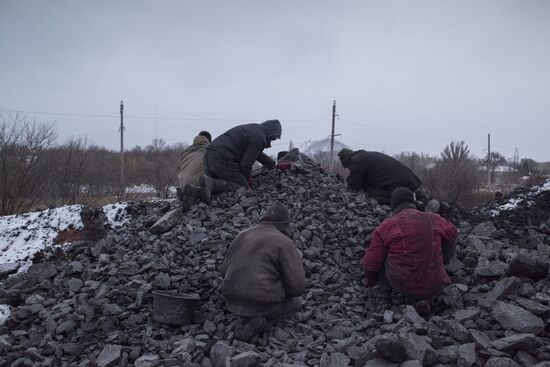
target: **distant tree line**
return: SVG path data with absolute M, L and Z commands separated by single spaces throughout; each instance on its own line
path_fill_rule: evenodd
M 125 180 L 120 182 L 121 153 L 100 147 L 80 138 L 72 138 L 57 144 L 57 131 L 53 123 L 36 121 L 21 113 L 0 113 L 0 215 L 21 213 L 40 208 L 75 204 L 100 205 L 117 200 L 134 199 L 137 194 L 127 189 L 136 186 L 153 187 L 157 196 L 168 197 L 170 188 L 177 183 L 177 169 L 181 151 L 187 146 L 182 143 L 168 145 L 161 139 L 155 139 L 146 147 L 137 147 L 125 152 Z M 491 162 L 481 161 L 470 154 L 468 147 L 464 142 L 451 142 L 438 157 L 414 153 L 400 153 L 394 157 L 412 169 L 423 180 L 423 188 L 430 196 L 462 206 L 471 206 L 487 198 L 482 186 L 488 175 L 481 167 L 488 167 L 493 177 L 497 166 L 509 164 L 499 152 L 491 153 Z M 529 175 L 532 184 L 540 182 L 541 176 L 550 173 L 550 162 L 540 163 L 530 159 L 521 159 L 516 170 L 510 172 L 505 180 L 517 184 L 519 177 Z M 311 157 L 327 169 L 330 161 L 327 153 L 321 153 Z M 348 172 L 335 161 L 335 172 L 344 177 Z
M 119 152 L 108 150 L 80 138 L 70 138 L 62 143 L 56 143 L 58 133 L 53 123 L 35 121 L 20 113 L 0 113 L 0 215 L 16 214 L 39 208 L 76 204 L 99 205 L 119 199 L 131 199 L 135 194 L 125 190 L 130 187 L 144 185 L 154 187 L 157 196 L 168 196 L 169 188 L 175 184 L 180 153 L 185 144 L 168 145 L 161 139 L 154 139 L 151 144 L 143 148 L 138 146 L 125 152 L 125 180 L 121 184 L 120 175 L 121 160 Z

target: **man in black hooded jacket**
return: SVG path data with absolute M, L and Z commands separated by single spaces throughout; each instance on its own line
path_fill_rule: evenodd
M 347 179 L 348 187 L 353 190 L 358 190 L 362 189 L 381 204 L 389 205 L 392 192 L 398 187 L 405 187 L 414 192 L 419 188 L 422 183 L 420 179 L 414 174 L 414 172 L 397 160 L 389 156 L 379 152 L 361 150 L 355 151 L 344 148 L 338 154 L 343 167 L 349 169 L 350 173 Z
M 202 178 L 201 185 L 204 189 L 204 196 L 209 202 L 212 192 L 217 193 L 227 191 L 235 191 L 241 187 L 249 188 L 251 184 L 251 172 L 253 164 L 257 161 L 267 168 L 288 169 L 288 162 L 277 163 L 262 151 L 270 147 L 273 140 L 280 139 L 282 130 L 279 120 L 269 120 L 259 124 L 255 123 L 240 125 L 229 130 L 215 139 L 207 146 L 204 160 L 205 174 Z

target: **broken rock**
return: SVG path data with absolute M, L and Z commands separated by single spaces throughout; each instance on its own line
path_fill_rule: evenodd
M 493 317 L 506 329 L 513 330 L 522 333 L 526 333 L 539 334 L 544 328 L 544 321 L 530 312 L 518 306 L 498 301 L 493 310 Z
M 516 276 L 520 277 L 529 278 L 535 281 L 545 278 L 548 274 L 549 265 L 547 261 L 543 261 L 520 254 L 513 259 L 509 264 L 509 268 L 507 272 L 507 276 Z

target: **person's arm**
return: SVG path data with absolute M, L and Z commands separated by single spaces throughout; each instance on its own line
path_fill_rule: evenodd
M 434 213 L 436 215 L 440 218 L 442 227 L 443 228 L 442 241 L 449 242 L 451 242 L 455 240 L 458 236 L 459 232 L 455 225 L 449 221 L 442 217 Z
M 268 156 L 264 153 L 262 152 L 257 160 L 258 162 L 268 169 L 273 169 L 275 166 L 275 161 Z
M 301 260 L 298 251 L 295 247 L 294 243 L 290 240 L 290 246 L 283 248 L 279 255 L 281 278 L 285 288 L 286 295 L 289 297 L 296 297 L 301 295 L 304 293 L 306 284 L 305 274 Z
M 378 272 L 382 269 L 385 259 L 387 255 L 387 249 L 384 244 L 383 239 L 378 228 L 374 232 L 370 244 L 365 253 L 362 259 L 362 263 L 368 283 L 376 282 L 376 277 Z
M 234 249 L 233 242 L 232 242 L 228 249 L 223 263 L 220 267 L 219 270 L 222 277 L 225 277 L 225 275 L 229 266 L 230 259 L 234 251 Z
M 245 177 L 249 177 L 251 173 L 252 167 L 255 161 L 259 159 L 260 155 L 263 154 L 264 144 L 256 137 L 248 137 L 247 148 L 241 159 L 240 164 L 240 169 Z

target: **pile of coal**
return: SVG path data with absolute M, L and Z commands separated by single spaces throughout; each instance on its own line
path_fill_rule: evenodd
M 375 288 L 368 289 L 364 286 L 360 261 L 374 228 L 392 213 L 389 207 L 380 205 L 363 193 L 350 192 L 341 180 L 298 156 L 291 171 L 261 171 L 256 178 L 253 189 L 221 194 L 208 206 L 199 202 L 185 213 L 175 209 L 177 203 L 155 202 L 132 203 L 128 208 L 131 222 L 122 228 L 106 228 L 100 239 L 76 241 L 63 252 L 43 257 L 24 274 L 3 277 L 0 289 L 0 304 L 10 305 L 11 316 L 0 328 L 0 367 L 37 366 L 283 366 L 537 366 L 550 365 L 550 306 L 548 209 L 540 210 L 539 220 L 526 225 L 522 212 L 532 210 L 531 206 L 518 207 L 514 216 L 490 216 L 486 207 L 479 210 L 470 222 L 468 217 L 454 218 L 461 232 L 456 257 L 447 267 L 454 283 L 431 300 L 427 310 L 398 295 L 387 297 Z M 255 224 L 268 206 L 276 201 L 290 209 L 292 236 L 302 255 L 308 281 L 305 297 L 307 302 L 295 316 L 254 337 L 247 343 L 235 339 L 235 332 L 244 324 L 242 319 L 226 311 L 219 289 L 221 278 L 218 271 L 230 242 L 238 232 Z M 154 321 L 153 301 L 155 292 L 196 293 L 201 298 L 190 324 L 178 326 Z

